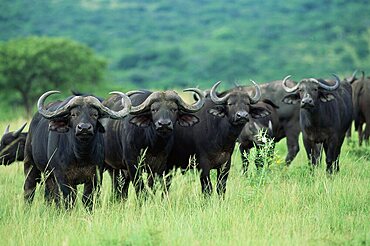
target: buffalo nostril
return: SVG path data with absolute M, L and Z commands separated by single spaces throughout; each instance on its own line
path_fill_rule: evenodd
M 164 126 L 168 126 L 172 123 L 171 122 L 170 120 L 160 120 L 162 121 L 158 121 L 159 125 Z
M 79 124 L 77 126 L 77 130 L 79 131 L 83 131 L 85 130 L 90 131 L 92 129 L 92 125 L 90 124 L 84 123 Z
M 249 114 L 246 112 L 237 112 L 236 115 L 237 118 L 247 118 L 245 117 Z

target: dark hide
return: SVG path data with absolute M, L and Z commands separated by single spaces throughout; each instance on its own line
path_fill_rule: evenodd
M 58 119 L 48 120 L 44 118 L 38 113 L 35 114 L 30 124 L 29 133 L 27 137 L 24 162 L 24 169 L 26 180 L 24 185 L 25 197 L 27 201 L 32 202 L 37 183 L 41 181 L 41 173 L 45 174 L 45 199 L 50 202 L 54 200 L 58 206 L 60 203 L 60 192 L 67 208 L 75 204 L 77 185 L 84 184 L 83 202 L 87 208 L 91 209 L 93 204 L 93 193 L 98 190 L 101 183 L 104 160 L 104 144 L 103 135 L 104 129 L 99 120 L 98 110 L 88 105 L 82 105 L 70 110 L 70 113 Z M 82 123 L 91 123 L 93 130 L 93 134 L 86 136 L 76 135 L 76 125 Z M 50 104 L 47 108 L 53 111 L 65 104 L 73 97 L 69 97 L 68 99 Z
M 105 160 L 107 168 L 110 172 L 113 182 L 113 187 L 116 196 L 124 199 L 126 199 L 130 181 L 133 182 L 137 195 L 140 195 L 144 188 L 142 177 L 142 172 L 147 172 L 149 180 L 149 187 L 152 188 L 155 178 L 163 175 L 166 169 L 166 164 L 168 155 L 173 145 L 173 131 L 166 128 L 162 130 L 156 128 L 160 119 L 169 121 L 173 127 L 180 127 L 186 129 L 184 126 L 191 126 L 199 122 L 198 118 L 188 113 L 183 112 L 174 101 L 170 101 L 165 99 L 158 99 L 158 101 L 152 104 L 149 110 L 138 115 L 130 115 L 124 119 L 119 121 L 108 120 L 106 124 L 105 144 L 106 148 Z M 130 97 L 132 101 L 132 105 L 136 106 L 144 102 L 146 98 L 150 96 L 152 92 L 144 91 L 144 94 L 137 94 Z M 111 109 L 118 110 L 121 106 L 115 96 L 112 96 L 103 103 Z M 143 156 L 143 163 L 139 163 L 140 156 Z
M 274 142 L 278 142 L 282 139 L 286 137 L 287 139 L 287 148 L 288 152 L 285 161 L 288 166 L 291 163 L 299 152 L 299 136 L 300 132 L 299 119 L 299 105 L 286 104 L 281 101 L 288 93 L 284 91 L 281 85 L 282 80 L 278 80 L 267 83 L 261 84 L 261 92 L 262 94 L 261 101 L 265 100 L 269 100 L 278 107 L 276 110 L 278 117 L 279 122 L 277 130 L 274 133 Z M 253 93 L 254 89 L 253 86 L 242 86 L 241 89 L 249 93 Z M 288 85 L 293 86 L 295 82 L 288 80 L 287 83 Z
M 237 90 L 221 93 L 220 97 L 224 96 L 226 93 L 230 93 L 229 99 L 221 105 L 216 105 L 208 96 L 203 108 L 195 114 L 200 119 L 200 123 L 192 127 L 187 129 L 177 126 L 175 129 L 175 137 L 174 146 L 168 159 L 168 166 L 169 170 L 175 167 L 180 168 L 185 171 L 194 166 L 188 161 L 195 157 L 195 166 L 200 172 L 200 180 L 203 194 L 212 194 L 212 186 L 210 178 L 210 169 L 217 169 L 217 190 L 218 194 L 223 195 L 226 190 L 226 184 L 231 164 L 231 157 L 237 138 L 245 125 L 249 117 L 257 118 L 264 117 L 270 113 L 264 109 L 251 104 L 249 95 L 243 91 Z M 236 116 L 238 112 L 242 112 L 247 117 L 240 121 Z
M 265 117 L 257 119 L 250 118 L 249 122 L 247 123 L 238 137 L 239 147 L 243 164 L 243 168 L 245 173 L 247 172 L 249 164 L 247 156 L 252 148 L 257 147 L 259 152 L 262 148 L 265 143 L 258 139 L 256 135 L 257 135 L 259 130 L 263 131 L 266 138 L 274 141 L 278 132 L 280 128 L 278 115 L 277 112 L 278 107 L 270 101 L 265 99 L 265 100 L 257 103 L 258 106 L 264 108 L 270 112 L 271 114 Z M 263 159 L 262 161 L 259 155 L 255 161 L 257 168 L 263 167 Z M 271 158 L 274 150 L 272 148 L 271 153 Z
M 333 91 L 328 91 L 320 87 L 317 83 L 311 82 L 307 80 L 303 80 L 300 84 L 299 89 L 285 97 L 283 101 L 287 103 L 295 103 L 300 105 L 300 124 L 303 136 L 303 140 L 308 158 L 315 167 L 319 161 L 321 152 L 317 144 L 322 144 L 326 155 L 327 170 L 330 174 L 334 171 L 339 171 L 339 157 L 342 145 L 346 132 L 350 125 L 352 120 L 352 89 L 350 84 L 346 82 L 341 82 L 339 87 Z M 329 84 L 326 81 L 319 79 L 320 83 Z

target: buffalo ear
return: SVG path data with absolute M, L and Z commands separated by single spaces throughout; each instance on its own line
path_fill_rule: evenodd
M 147 114 L 142 114 L 140 115 L 134 116 L 130 119 L 130 123 L 131 123 L 139 127 L 148 127 L 150 125 L 151 119 L 151 115 Z
M 105 129 L 102 122 L 101 123 L 99 119 L 97 122 L 97 127 L 96 125 L 98 132 L 103 133 L 105 133 Z
M 185 114 L 180 114 L 178 118 L 178 124 L 183 127 L 187 127 L 192 126 L 198 123 L 199 122 L 199 118 L 194 115 L 190 114 L 183 113 Z
M 271 114 L 271 112 L 266 109 L 262 107 L 251 106 L 250 108 L 250 112 L 249 112 L 252 117 L 256 119 L 265 117 Z
M 329 93 L 321 93 L 319 97 L 321 102 L 327 102 L 331 101 L 335 98 L 333 94 Z
M 261 101 L 267 104 L 268 104 L 274 108 L 278 109 L 280 107 L 278 106 L 271 101 L 272 100 L 266 99 L 264 99 Z
M 52 120 L 50 121 L 49 122 L 49 131 L 55 131 L 59 133 L 65 133 L 69 131 L 68 121 L 64 120 Z
M 208 110 L 208 114 L 209 113 L 217 117 L 225 117 L 225 109 L 221 106 L 216 106 Z
M 282 99 L 283 102 L 287 104 L 295 104 L 299 103 L 300 99 L 300 98 L 299 94 L 295 94 L 297 93 L 293 94 L 290 94 L 286 96 Z

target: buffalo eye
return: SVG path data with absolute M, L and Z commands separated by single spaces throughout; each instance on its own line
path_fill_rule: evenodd
M 151 112 L 156 113 L 158 110 L 159 109 L 152 109 Z
M 77 114 L 75 113 L 71 113 L 71 117 L 77 117 Z
M 93 113 L 92 112 L 91 117 L 96 118 L 98 118 L 99 114 L 98 116 L 98 113 Z
M 177 112 L 179 110 L 175 108 L 174 108 L 170 110 L 173 112 Z

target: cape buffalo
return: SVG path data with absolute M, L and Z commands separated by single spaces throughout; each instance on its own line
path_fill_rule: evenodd
M 283 98 L 283 102 L 289 104 L 300 104 L 300 124 L 303 136 L 303 140 L 307 155 L 312 164 L 316 166 L 320 157 L 320 150 L 317 145 L 322 143 L 326 156 L 327 172 L 339 171 L 339 159 L 341 148 L 346 132 L 350 125 L 352 120 L 352 89 L 349 83 L 340 81 L 338 77 L 334 74 L 335 80 L 335 85 L 330 85 L 324 80 L 311 78 L 302 80 L 296 85 L 291 88 L 286 85 L 286 81 L 291 76 L 287 76 L 282 83 L 283 88 L 290 94 Z
M 7 127 L 0 141 L 0 166 L 1 164 L 5 165 L 9 165 L 16 161 L 23 161 L 24 157 L 24 150 L 27 133 L 22 133 L 22 132 L 25 127 L 27 123 L 24 123 L 19 129 L 13 132 L 9 132 L 9 124 Z
M 289 105 L 282 102 L 282 100 L 287 94 L 281 86 L 282 80 L 272 81 L 273 82 L 265 83 L 260 85 L 262 94 L 261 101 L 266 100 L 270 101 L 277 106 L 276 111 L 278 116 L 279 122 L 277 130 L 274 133 L 274 142 L 278 142 L 282 139 L 286 137 L 287 146 L 288 152 L 285 161 L 288 166 L 291 163 L 299 152 L 299 136 L 300 132 L 299 119 L 299 105 Z M 246 86 L 240 86 L 241 89 L 249 93 L 252 93 L 254 87 Z M 288 85 L 293 86 L 295 81 L 288 80 L 287 83 Z
M 32 202 L 34 195 L 36 184 L 41 180 L 41 173 L 45 173 L 45 198 L 50 202 L 52 197 L 58 206 L 60 203 L 60 192 L 62 193 L 64 202 L 66 208 L 74 206 L 76 197 L 76 186 L 84 183 L 83 204 L 91 210 L 94 191 L 98 190 L 101 182 L 104 160 L 104 145 L 103 134 L 105 130 L 100 121 L 103 118 L 121 119 L 128 115 L 131 106 L 131 102 L 128 96 L 120 92 L 111 92 L 119 95 L 122 99 L 123 108 L 116 112 L 104 106 L 96 97 L 90 96 L 72 96 L 63 101 L 58 101 L 50 104 L 45 109 L 44 102 L 48 96 L 60 92 L 56 91 L 49 91 L 42 95 L 38 101 L 38 111 L 34 116 L 31 122 L 26 142 L 24 164 L 26 178 L 24 186 L 25 196 L 26 201 Z
M 256 104 L 261 96 L 260 88 L 257 84 L 253 82 L 256 88 L 256 93 L 254 97 L 249 96 L 244 90 L 234 90 L 217 95 L 216 90 L 221 82 L 217 82 L 210 91 L 209 96 L 205 101 L 205 106 L 194 115 L 201 121 L 196 125 L 187 129 L 179 127 L 175 127 L 175 139 L 173 148 L 168 159 L 168 168 L 177 167 L 181 168 L 185 170 L 189 168 L 189 160 L 195 156 L 196 166 L 200 171 L 200 180 L 203 194 L 211 194 L 212 190 L 212 186 L 210 178 L 210 169 L 217 169 L 217 193 L 224 194 L 226 190 L 226 184 L 231 163 L 231 156 L 238 136 L 251 115 L 252 118 L 259 118 L 270 114 L 265 108 L 257 107 Z
M 370 102 L 370 78 L 365 76 L 365 72 L 362 72 L 362 77 L 353 81 L 351 85 L 353 91 L 352 96 L 353 96 L 352 100 L 353 104 L 353 118 L 355 126 L 355 130 L 358 131 L 359 144 L 361 147 L 363 139 L 368 144 L 369 139 L 370 135 L 370 112 L 369 108 Z M 365 132 L 363 132 L 363 124 L 365 124 Z
M 193 91 L 199 96 L 199 100 L 193 105 L 189 105 L 183 101 L 179 95 L 174 91 L 152 92 L 146 91 L 141 94 L 136 93 L 130 97 L 133 105 L 129 117 L 119 121 L 114 121 L 108 120 L 106 127 L 105 141 L 106 149 L 105 161 L 112 174 L 113 185 L 116 195 L 126 198 L 130 180 L 135 186 L 137 196 L 143 189 L 142 171 L 147 170 L 149 177 L 149 186 L 153 186 L 154 178 L 158 175 L 162 175 L 166 168 L 167 158 L 173 144 L 173 130 L 177 124 L 181 128 L 185 129 L 198 123 L 199 119 L 193 114 L 203 107 L 204 101 L 203 92 L 197 89 L 187 89 L 184 91 Z M 115 110 L 120 110 L 122 107 L 117 96 L 112 96 L 105 101 L 104 105 Z M 119 179 L 125 179 L 123 185 L 119 186 Z M 120 171 L 126 173 L 120 177 L 118 174 Z M 139 160 L 141 155 L 144 157 L 142 162 Z
M 247 156 L 252 148 L 257 147 L 258 149 L 257 159 L 255 161 L 256 167 L 258 168 L 262 167 L 264 162 L 261 158 L 260 153 L 263 147 L 266 142 L 265 140 L 269 139 L 274 141 L 280 127 L 278 115 L 276 110 L 278 107 L 270 101 L 265 99 L 264 101 L 259 101 L 256 105 L 269 111 L 270 115 L 262 118 L 256 119 L 250 118 L 249 122 L 247 122 L 240 134 L 238 138 L 238 142 L 240 143 L 239 148 L 241 155 L 243 164 L 243 168 L 245 173 L 249 170 L 248 169 L 249 164 Z M 269 154 L 272 158 L 272 156 L 274 149 L 271 149 Z M 260 131 L 263 131 L 263 138 L 260 138 Z

